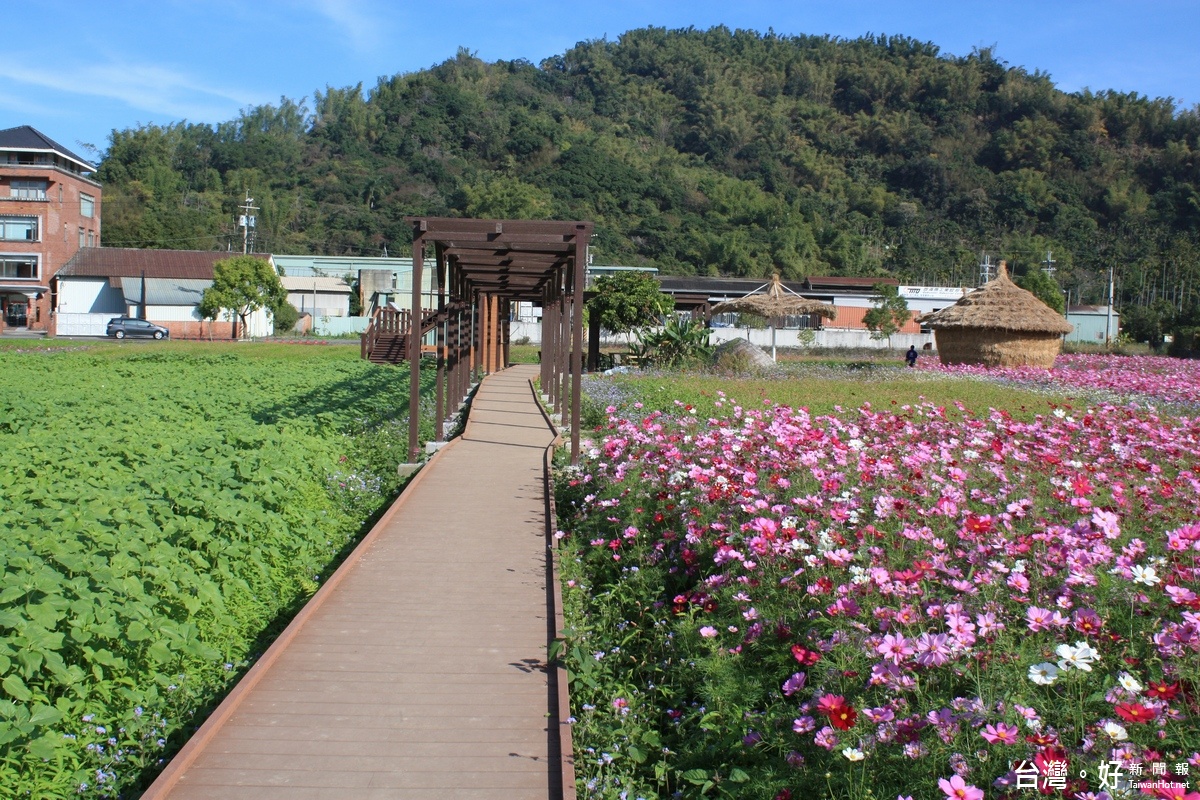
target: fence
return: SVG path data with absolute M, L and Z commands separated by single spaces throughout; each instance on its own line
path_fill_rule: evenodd
M 313 334 L 321 336 L 357 335 L 366 331 L 370 317 L 355 317 L 317 316 L 315 320 Z

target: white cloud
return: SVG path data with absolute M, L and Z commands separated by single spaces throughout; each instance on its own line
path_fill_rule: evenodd
M 354 48 L 369 52 L 374 50 L 382 41 L 381 35 L 384 27 L 380 10 L 370 8 L 369 4 L 352 0 L 303 0 L 304 4 L 317 14 L 324 17 L 338 28 Z
M 241 90 L 222 88 L 208 85 L 172 68 L 153 64 L 118 61 L 72 65 L 62 64 L 55 70 L 46 70 L 43 65 L 31 68 L 27 61 L 0 57 L 0 77 L 14 83 L 71 94 L 118 101 L 133 108 L 164 116 L 197 120 L 221 119 L 230 116 L 241 108 L 263 100 Z

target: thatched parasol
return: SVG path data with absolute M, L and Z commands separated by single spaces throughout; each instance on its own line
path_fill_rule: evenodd
M 772 338 L 772 360 L 776 359 L 775 334 L 775 320 L 782 317 L 810 314 L 816 314 L 827 319 L 834 319 L 837 311 L 833 306 L 803 297 L 783 285 L 777 273 L 770 282 L 759 287 L 752 292 L 742 297 L 722 302 L 713 306 L 712 313 L 717 314 L 730 312 L 751 313 L 766 317 L 770 322 Z
M 981 288 L 961 298 L 956 304 L 919 317 L 918 322 L 934 330 L 939 356 L 943 363 L 979 363 L 991 366 L 1015 366 L 1020 365 L 1051 366 L 1060 349 L 1062 335 L 1073 331 L 1073 326 L 1030 292 L 1015 285 L 1008 277 L 1005 262 L 1001 261 L 998 276 Z

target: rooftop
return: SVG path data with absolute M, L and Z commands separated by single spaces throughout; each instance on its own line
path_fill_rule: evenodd
M 213 267 L 216 262 L 238 254 L 221 251 L 168 250 L 100 247 L 96 248 L 82 248 L 57 272 L 58 276 L 93 277 L 115 278 L 124 277 L 171 278 L 178 279 L 213 280 Z M 270 260 L 270 256 L 265 254 L 251 254 L 255 257 Z
M 82 172 L 96 172 L 96 167 L 87 161 L 31 126 L 26 125 L 0 130 L 0 151 L 10 151 L 36 153 L 53 153 L 70 162 Z

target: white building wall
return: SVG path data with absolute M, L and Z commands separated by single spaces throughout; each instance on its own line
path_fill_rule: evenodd
M 151 321 L 158 322 L 172 322 L 177 321 L 198 322 L 202 319 L 195 305 L 186 306 L 166 305 L 148 305 L 146 309 L 146 318 Z M 128 308 L 128 316 L 135 317 L 140 317 L 140 306 L 132 303 Z
M 349 315 L 350 295 L 343 293 L 330 293 L 316 292 L 290 291 L 288 295 L 288 302 L 302 313 L 312 314 L 315 306 L 315 316 L 343 317 Z
M 60 277 L 58 283 L 58 291 L 57 310 L 59 314 L 97 314 L 120 315 L 126 312 L 124 296 L 120 288 L 111 287 L 107 278 L 74 278 Z
M 802 343 L 799 329 L 777 329 L 775 333 L 776 348 L 798 349 L 823 347 L 830 348 L 876 349 L 885 350 L 889 345 L 889 341 L 872 339 L 868 330 L 845 329 L 837 330 L 822 329 L 813 332 L 815 339 L 809 344 Z M 771 329 L 716 328 L 711 330 L 710 341 L 717 344 L 734 339 L 748 339 L 751 343 L 769 350 L 771 346 Z M 933 346 L 933 334 L 896 334 L 891 337 L 891 349 L 896 350 L 907 350 L 910 345 L 920 350 L 927 344 Z M 515 321 L 510 324 L 510 338 L 514 341 L 527 336 L 532 344 L 541 344 L 541 324 Z M 605 338 L 605 344 L 623 346 L 627 344 L 626 336 Z

